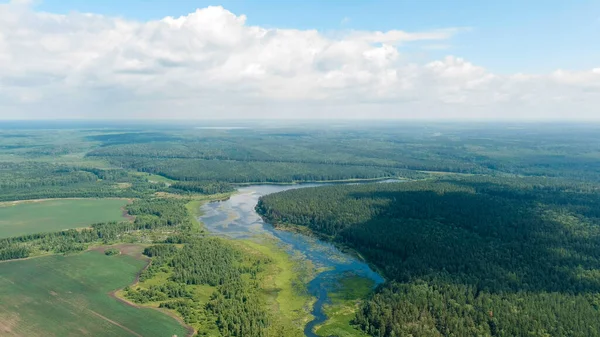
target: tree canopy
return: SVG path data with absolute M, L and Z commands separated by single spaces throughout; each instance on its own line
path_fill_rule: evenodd
M 388 184 L 340 185 L 292 190 L 262 197 L 256 209 L 267 220 L 280 226 L 291 225 L 306 226 L 319 235 L 355 249 L 382 271 L 390 281 L 362 306 L 354 322 L 373 336 L 453 336 L 476 335 L 507 336 L 595 336 L 599 334 L 600 250 L 597 243 L 600 238 L 600 193 L 597 185 L 540 178 L 464 177 Z

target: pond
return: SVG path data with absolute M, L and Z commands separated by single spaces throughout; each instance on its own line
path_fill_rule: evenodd
M 286 231 L 277 230 L 271 225 L 265 222 L 254 210 L 260 196 L 291 189 L 319 186 L 321 184 L 300 184 L 298 185 L 256 185 L 243 187 L 227 201 L 209 203 L 202 206 L 203 214 L 200 219 L 211 233 L 235 239 L 243 239 L 250 238 L 260 235 L 267 235 L 276 238 L 291 256 L 300 255 L 309 261 L 320 271 L 307 285 L 308 292 L 317 299 L 311 313 L 315 318 L 304 327 L 305 336 L 312 337 L 318 336 L 313 332 L 314 327 L 324 322 L 327 318 L 323 311 L 323 305 L 328 302 L 328 294 L 336 285 L 338 279 L 351 273 L 357 276 L 371 279 L 376 286 L 384 281 L 381 276 L 370 268 L 368 264 L 351 255 L 344 253 L 331 244 L 302 234 Z

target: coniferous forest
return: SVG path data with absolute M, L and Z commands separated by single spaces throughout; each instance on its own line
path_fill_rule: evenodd
M 314 236 L 368 262 L 386 281 L 341 310 L 343 336 L 399 337 L 404 336 L 600 336 L 600 128 L 596 125 L 563 124 L 559 125 L 414 123 L 267 124 L 245 121 L 231 129 L 200 125 L 139 125 L 58 123 L 45 125 L 17 122 L 0 125 L 0 214 L 11 214 L 10 221 L 0 218 L 0 272 L 12 264 L 51 257 L 85 257 L 98 252 L 108 276 L 115 260 L 137 268 L 140 274 L 134 283 L 110 290 L 129 305 L 159 309 L 177 317 L 192 335 L 231 337 L 302 336 L 316 298 L 307 295 L 307 285 L 321 269 L 302 264 L 284 250 L 256 238 L 236 239 L 215 233 L 198 221 L 202 204 L 226 199 L 253 184 L 270 184 L 296 188 L 261 197 L 255 211 L 276 228 Z M 121 199 L 122 203 L 114 209 L 118 221 L 103 220 L 62 227 L 60 220 L 79 214 L 61 214 L 57 209 L 35 216 L 47 200 Z M 12 328 L 19 333 L 28 332 L 33 321 L 46 319 L 54 309 L 36 304 L 33 319 L 25 317 Z M 0 301 L 19 303 L 25 293 L 16 288 L 8 295 L 0 293 Z M 36 229 L 21 235 L 7 233 L 22 225 Z M 325 186 L 297 188 L 299 183 L 321 183 Z M 30 209 L 27 219 L 18 216 L 21 209 Z M 233 223 L 239 219 L 230 214 L 220 214 Z M 60 224 L 52 231 L 46 226 L 51 220 Z M 91 282 L 81 288 L 92 289 L 98 285 Z M 35 333 L 52 335 L 52 328 Z M 15 284 L 0 279 L 7 288 Z M 0 309 L 0 319 L 10 317 Z
M 600 280 L 599 276 L 600 260 L 600 194 L 598 184 L 571 182 L 547 178 L 520 178 L 463 176 L 401 183 L 330 186 L 292 190 L 264 196 L 256 208 L 267 220 L 280 226 L 306 226 L 320 236 L 354 249 L 383 272 L 389 281 L 361 306 L 354 319 L 354 324 L 373 336 L 598 336 L 600 332 Z

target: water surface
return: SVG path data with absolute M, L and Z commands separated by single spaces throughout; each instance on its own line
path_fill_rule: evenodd
M 250 238 L 260 235 L 268 235 L 278 240 L 288 253 L 294 256 L 300 255 L 312 263 L 320 271 L 307 285 L 308 292 L 317 299 L 312 312 L 315 319 L 307 324 L 304 331 L 306 336 L 311 337 L 318 336 L 312 331 L 314 327 L 324 322 L 327 318 L 323 311 L 323 305 L 328 302 L 328 292 L 334 289 L 339 278 L 352 273 L 357 276 L 373 280 L 375 285 L 382 283 L 384 279 L 375 272 L 364 262 L 351 255 L 342 252 L 333 245 L 302 234 L 285 231 L 277 230 L 271 225 L 264 222 L 254 209 L 260 196 L 291 189 L 319 186 L 319 184 L 301 184 L 299 185 L 256 185 L 240 188 L 236 194 L 226 201 L 208 203 L 202 206 L 203 215 L 200 219 L 211 233 L 235 239 Z

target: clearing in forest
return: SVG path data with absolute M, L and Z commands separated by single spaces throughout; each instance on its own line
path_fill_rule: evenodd
M 43 200 L 37 200 L 6 202 L 0 203 L 0 238 L 47 232 L 53 232 L 67 229 L 85 227 L 94 223 L 124 220 L 124 206 L 129 202 L 125 199 L 47 199 Z
M 145 266 L 146 261 L 133 256 L 127 249 L 122 255 L 108 256 L 99 251 L 90 251 L 80 254 L 68 256 L 57 255 L 33 259 L 0 263 L 0 336 L 156 336 L 186 336 L 188 331 L 173 318 L 157 310 L 138 308 L 128 305 L 109 295 L 113 291 L 135 282 L 136 274 Z

